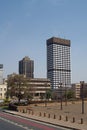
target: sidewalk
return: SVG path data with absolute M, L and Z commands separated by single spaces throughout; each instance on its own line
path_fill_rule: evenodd
M 82 124 L 78 123 L 79 124 L 75 123 L 77 122 L 73 123 L 69 121 L 60 120 L 46 117 L 38 116 L 40 115 L 37 116 L 33 114 L 24 113 L 12 111 L 5 110 L 6 113 L 10 113 L 11 114 L 16 115 L 27 118 L 35 120 L 42 122 L 43 122 L 55 125 L 61 126 L 67 128 L 72 128 L 72 130 L 87 130 L 87 125 L 86 124 Z

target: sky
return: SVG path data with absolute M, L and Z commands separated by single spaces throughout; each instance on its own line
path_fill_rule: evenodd
M 4 64 L 4 77 L 6 78 L 8 74 L 12 74 L 13 72 L 18 73 L 18 63 L 23 57 L 27 56 L 32 60 L 34 60 L 34 77 L 37 78 L 46 78 L 47 72 L 46 65 L 47 67 L 46 56 L 46 40 L 54 36 L 71 40 L 71 75 L 72 83 L 77 83 L 84 80 L 86 83 L 87 81 L 87 0 L 0 0 L 0 64 Z

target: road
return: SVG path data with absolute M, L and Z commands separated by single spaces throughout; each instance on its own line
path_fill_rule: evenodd
M 14 130 L 69 130 L 71 129 L 67 129 L 52 125 L 44 123 L 43 123 L 29 119 L 28 119 L 14 115 L 6 113 L 2 111 L 0 111 L 0 130 L 11 130 L 9 129 Z

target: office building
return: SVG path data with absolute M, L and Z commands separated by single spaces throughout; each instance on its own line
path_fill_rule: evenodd
M 38 100 L 36 101 L 43 100 L 46 98 L 46 94 L 49 90 L 50 92 L 51 87 L 50 80 L 46 78 L 34 78 L 32 79 L 28 80 L 30 79 L 26 79 L 28 84 L 28 88 L 27 92 L 32 96 L 32 100 Z
M 30 58 L 26 56 L 27 57 L 25 57 L 20 61 L 19 62 L 19 74 L 23 74 L 26 78 L 34 78 L 34 61 L 32 60 L 30 60 Z
M 47 78 L 49 78 L 51 82 L 52 89 L 59 89 L 57 88 L 61 86 L 59 85 L 70 87 L 71 85 L 71 75 L 70 60 L 70 40 L 63 39 L 54 37 L 53 37 L 47 40 Z
M 24 90 L 27 90 L 25 91 L 21 90 L 23 91 L 19 90 L 22 92 L 22 94 L 26 95 L 30 95 L 31 99 L 34 100 L 39 101 L 40 100 L 44 100 L 46 98 L 46 94 L 49 90 L 50 92 L 51 87 L 50 80 L 46 78 L 25 78 L 24 76 L 25 83 Z M 14 73 L 9 75 L 8 76 L 8 80 L 14 78 L 15 76 L 19 76 L 18 75 Z M 15 96 L 17 92 L 18 93 L 19 89 L 18 92 L 17 89 L 14 89 L 15 93 Z M 11 86 L 7 86 L 9 87 L 10 90 L 11 88 Z

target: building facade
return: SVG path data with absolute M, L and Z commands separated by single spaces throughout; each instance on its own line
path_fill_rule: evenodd
M 47 40 L 47 78 L 50 79 L 51 83 L 52 89 L 56 89 L 61 86 L 59 85 L 62 84 L 64 86 L 70 87 L 71 85 L 71 74 L 70 59 L 70 40 L 63 39 L 54 37 L 53 37 Z
M 7 88 L 7 84 L 5 83 L 1 84 L 0 85 L 0 100 L 3 99 L 7 98 L 6 97 Z
M 28 80 L 30 79 L 26 79 L 27 81 L 28 87 L 29 89 L 28 90 L 30 95 L 32 95 L 32 100 L 41 100 L 46 98 L 45 95 L 46 97 L 46 92 L 52 89 L 51 88 L 50 80 L 45 78 L 34 78 L 32 79 Z
M 81 83 L 76 83 L 72 84 L 72 89 L 75 95 L 75 98 L 81 98 L 83 94 L 84 99 L 85 98 L 87 98 L 87 83 L 84 83 L 83 86 L 83 91 L 82 88 Z
M 80 85 L 81 87 L 80 83 L 76 83 L 72 84 L 71 90 L 72 89 L 75 95 L 75 98 L 80 98 L 80 94 L 81 96 L 80 91 L 81 88 Z
M 19 74 L 23 74 L 26 78 L 34 78 L 34 61 L 32 60 L 30 60 L 30 58 L 26 56 L 27 57 L 25 57 L 20 61 L 19 62 Z

